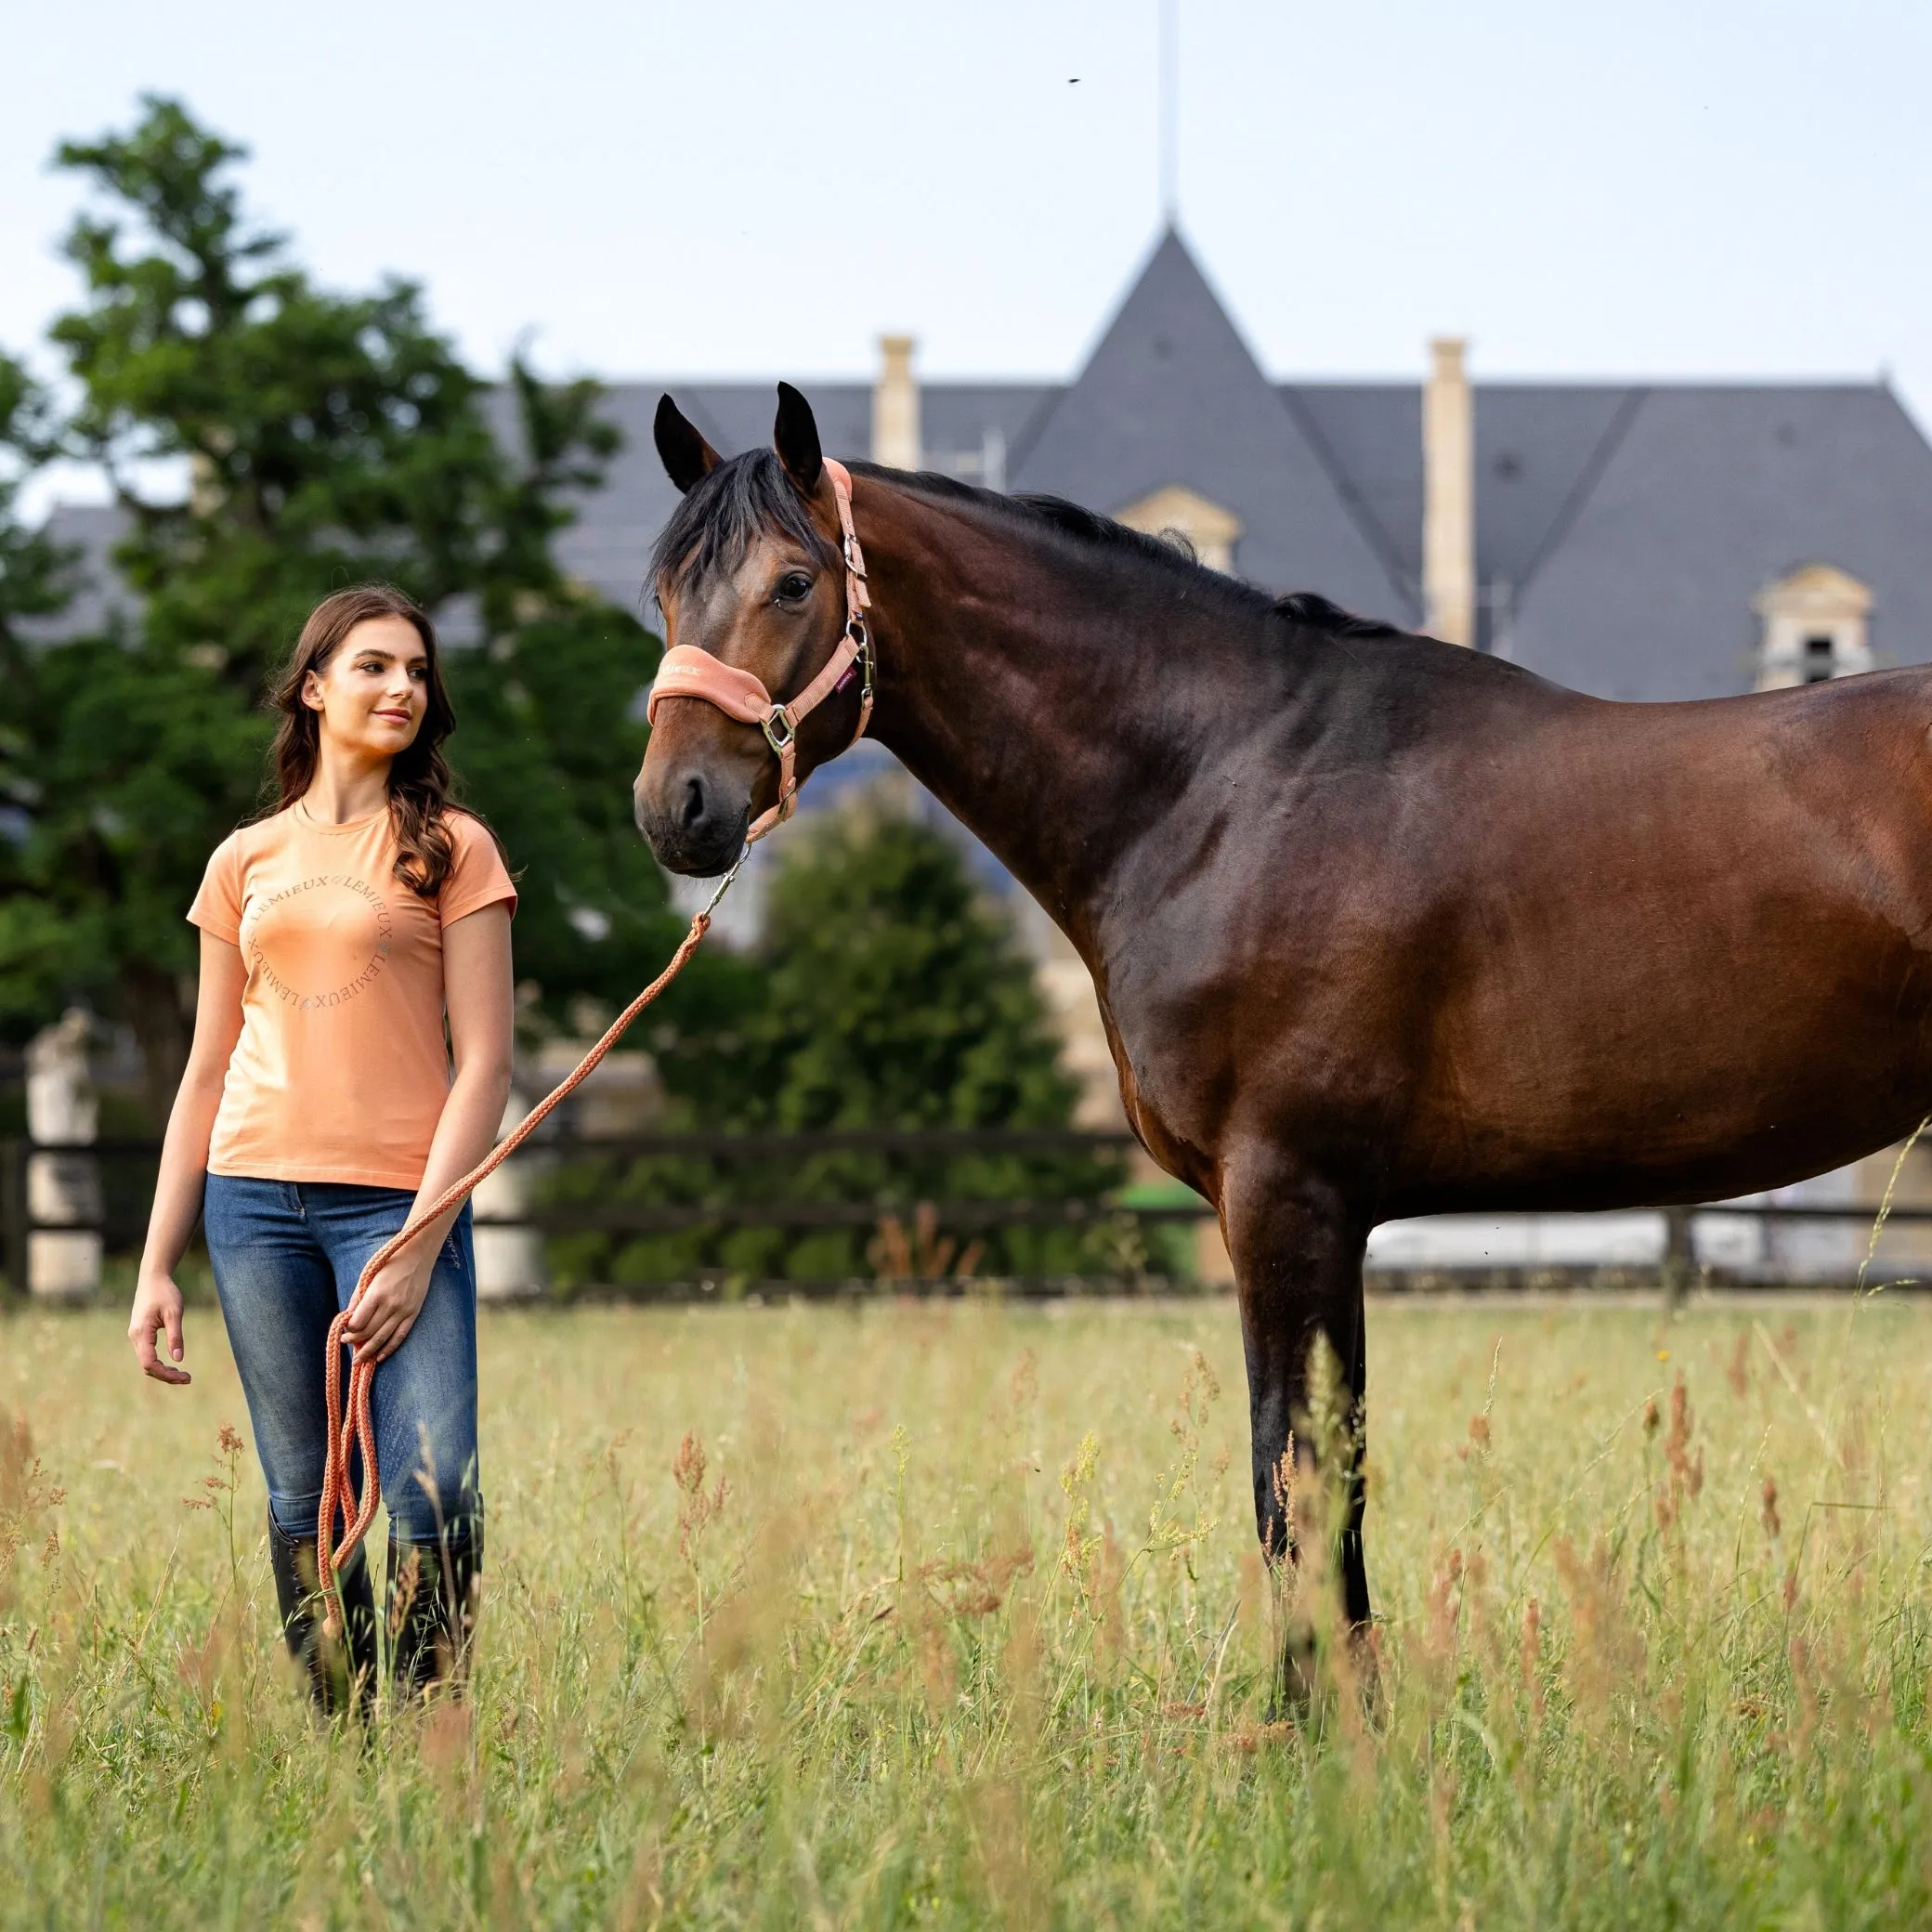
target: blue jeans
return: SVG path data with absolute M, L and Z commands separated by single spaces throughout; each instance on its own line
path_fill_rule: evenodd
M 275 1521 L 292 1538 L 316 1536 L 327 1444 L 325 1370 L 328 1329 L 349 1299 L 367 1260 L 403 1225 L 414 1196 L 407 1190 L 351 1184 L 294 1182 L 208 1175 L 202 1222 L 231 1348 L 242 1379 Z M 375 1370 L 372 1403 L 383 1494 L 395 1534 L 408 1542 L 434 1544 L 441 1532 L 481 1516 L 476 1452 L 476 1295 L 470 1210 L 466 1204 L 439 1251 L 424 1301 L 403 1344 Z

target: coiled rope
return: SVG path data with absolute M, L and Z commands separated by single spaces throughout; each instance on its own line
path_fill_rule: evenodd
M 674 980 L 705 937 L 717 907 L 744 863 L 749 845 L 720 881 L 664 970 L 633 999 L 567 1077 L 467 1174 L 452 1184 L 375 1252 L 364 1266 L 348 1303 L 330 1327 L 326 1362 L 327 1449 L 318 1533 L 318 1578 L 325 1607 L 325 1626 L 333 1637 L 341 1635 L 343 1612 L 335 1576 L 369 1531 L 381 1492 L 371 1399 L 376 1363 L 359 1359 L 350 1367 L 345 1412 L 342 1363 L 346 1322 L 373 1278 L 423 1229 L 468 1197 L 477 1185 L 523 1145 L 562 1101 L 589 1076 L 633 1022 Z M 359 1447 L 361 1455 L 361 1494 L 358 1495 L 352 1457 Z M 338 1517 L 346 1528 L 340 1544 L 333 1540 Z

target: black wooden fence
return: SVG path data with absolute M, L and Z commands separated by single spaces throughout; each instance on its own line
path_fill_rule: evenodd
M 1197 1196 L 1128 1188 L 1077 1197 L 838 1199 L 764 1197 L 670 1203 L 610 1198 L 542 1201 L 513 1216 L 477 1215 L 477 1225 L 528 1228 L 546 1235 L 670 1234 L 702 1226 L 803 1230 L 908 1225 L 914 1218 L 947 1235 L 966 1236 L 1003 1228 L 1077 1227 L 1113 1222 L 1140 1231 L 1212 1220 L 1214 1210 Z M 144 1234 L 160 1142 L 150 1139 L 103 1139 L 84 1149 L 40 1145 L 18 1137 L 0 1139 L 0 1271 L 17 1293 L 25 1286 L 29 1236 L 33 1232 L 98 1228 L 109 1254 L 137 1252 Z M 1117 1160 L 1135 1145 L 1128 1134 L 1051 1129 L 924 1130 L 866 1129 L 799 1134 L 660 1133 L 620 1136 L 561 1135 L 532 1143 L 555 1168 L 578 1158 L 617 1162 L 668 1158 L 796 1165 L 827 1154 L 878 1155 L 915 1163 L 959 1156 L 1104 1156 Z M 1873 1206 L 1712 1204 L 1664 1208 L 1666 1236 L 1661 1273 L 1666 1293 L 1679 1291 L 1695 1278 L 1693 1223 L 1704 1216 L 1747 1220 L 1766 1225 L 1812 1223 L 1872 1226 L 1878 1213 Z M 30 1213 L 28 1174 L 31 1158 L 38 1153 L 92 1155 L 100 1167 L 103 1212 L 93 1221 L 36 1221 Z M 1886 1210 L 1888 1223 L 1932 1222 L 1932 1206 L 1900 1205 Z M 1462 1271 L 1498 1280 L 1508 1271 Z
M 671 1234 L 697 1228 L 874 1229 L 889 1221 L 909 1227 L 915 1219 L 946 1235 L 977 1235 L 998 1229 L 1074 1227 L 1117 1223 L 1139 1231 L 1212 1219 L 1213 1209 L 1197 1196 L 1146 1199 L 1129 1189 L 1071 1197 L 926 1198 L 904 1193 L 876 1199 L 787 1198 L 781 1189 L 757 1197 L 672 1202 L 616 1198 L 540 1200 L 512 1216 L 476 1215 L 477 1225 L 527 1228 L 546 1235 L 597 1234 L 634 1236 Z M 723 1168 L 751 1161 L 792 1167 L 827 1155 L 880 1155 L 912 1168 L 959 1156 L 1097 1156 L 1118 1161 L 1135 1145 L 1129 1134 L 1058 1129 L 862 1129 L 815 1133 L 555 1135 L 530 1144 L 552 1174 L 574 1162 L 624 1163 L 658 1159 L 697 1160 Z M 15 1138 L 0 1141 L 0 1267 L 10 1285 L 25 1284 L 28 1238 L 33 1232 L 98 1228 L 109 1254 L 137 1251 L 143 1236 L 161 1142 L 146 1139 L 103 1139 L 84 1149 L 45 1146 Z M 34 1154 L 80 1154 L 96 1157 L 102 1180 L 103 1214 L 91 1221 L 36 1221 L 29 1212 L 28 1168 Z

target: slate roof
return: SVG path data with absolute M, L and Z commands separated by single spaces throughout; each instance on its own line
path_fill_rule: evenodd
M 1873 588 L 1870 641 L 1878 665 L 1932 661 L 1932 449 L 1883 385 L 1822 386 L 1671 386 L 1632 391 L 1563 528 L 1521 591 L 1508 642 L 1511 656 L 1559 681 L 1618 698 L 1711 697 L 1751 687 L 1758 625 L 1750 602 L 1767 582 L 1813 561 L 1834 564 Z
M 1478 383 L 1474 394 L 1480 642 L 1566 684 L 1604 696 L 1651 700 L 1750 689 L 1758 624 L 1752 601 L 1767 583 L 1809 562 L 1834 563 L 1873 590 L 1871 643 L 1879 664 L 1932 660 L 1932 448 L 1885 385 L 1681 385 Z M 1364 614 L 1418 624 L 1423 487 L 1420 384 L 1273 381 L 1262 372 L 1179 233 L 1162 236 L 1071 383 L 926 381 L 920 390 L 926 465 L 996 487 L 1051 491 L 1114 514 L 1167 484 L 1189 487 L 1241 517 L 1234 568 L 1267 589 L 1315 589 Z M 651 444 L 651 413 L 665 388 L 725 454 L 769 439 L 774 384 L 649 380 L 609 385 L 604 407 L 625 438 L 604 490 L 587 498 L 557 545 L 565 568 L 617 603 L 638 610 L 650 545 L 675 501 Z M 806 382 L 827 450 L 850 456 L 869 452 L 870 383 Z M 56 532 L 87 551 L 93 583 L 62 629 L 91 623 L 116 596 L 106 559 L 116 528 L 113 511 L 59 510 Z

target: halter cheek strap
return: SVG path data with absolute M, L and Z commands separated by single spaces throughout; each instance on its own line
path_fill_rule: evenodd
M 696 698 L 710 703 L 737 722 L 760 726 L 779 762 L 778 802 L 760 816 L 747 833 L 748 845 L 792 816 L 798 790 L 795 764 L 796 733 L 801 721 L 829 695 L 846 686 L 856 664 L 862 680 L 860 711 L 852 744 L 866 734 L 873 704 L 873 655 L 864 614 L 869 604 L 865 564 L 853 520 L 850 475 L 843 464 L 827 458 L 823 466 L 832 484 L 841 529 L 846 620 L 838 646 L 807 686 L 788 703 L 777 702 L 755 673 L 729 665 L 698 646 L 679 645 L 665 652 L 646 704 L 647 722 L 654 724 L 659 702 L 669 698 Z

